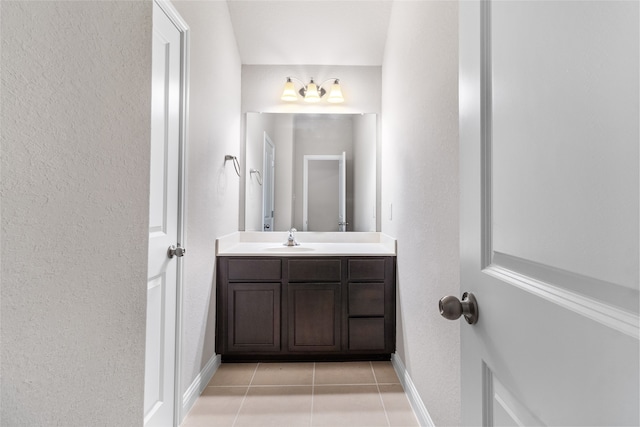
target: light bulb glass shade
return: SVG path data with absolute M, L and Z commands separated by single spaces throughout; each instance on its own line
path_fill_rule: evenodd
M 344 102 L 344 100 L 338 80 L 335 80 L 331 87 L 330 93 L 328 98 L 327 101 L 331 103 L 340 103 Z
M 307 85 L 304 98 L 305 102 L 319 102 L 320 100 L 320 95 L 318 91 L 317 85 L 311 79 L 311 82 Z
M 287 79 L 281 98 L 281 100 L 286 101 L 296 101 L 298 98 L 298 96 L 293 83 L 291 79 Z

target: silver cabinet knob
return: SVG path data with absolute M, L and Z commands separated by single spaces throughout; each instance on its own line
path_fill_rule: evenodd
M 186 248 L 181 247 L 179 243 L 177 246 L 173 245 L 171 245 L 168 249 L 167 254 L 169 258 L 173 258 L 174 256 L 179 257 L 180 257 L 184 256 L 186 252 Z
M 451 320 L 455 320 L 462 316 L 464 316 L 468 324 L 475 324 L 478 320 L 478 308 L 477 301 L 473 294 L 466 291 L 462 296 L 462 301 L 453 296 L 446 296 L 439 300 L 439 304 L 440 314 L 445 318 Z

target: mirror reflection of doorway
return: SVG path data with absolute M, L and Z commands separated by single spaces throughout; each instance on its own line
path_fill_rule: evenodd
M 263 216 L 263 231 L 274 231 L 274 192 L 275 150 L 275 146 L 266 132 L 264 134 L 264 146 L 263 169 L 264 173 L 263 182 Z
M 347 230 L 346 213 L 346 153 L 344 152 L 340 155 L 304 155 L 303 178 L 303 231 L 339 231 L 343 232 Z

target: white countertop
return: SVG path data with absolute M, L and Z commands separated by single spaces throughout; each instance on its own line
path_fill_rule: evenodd
M 287 241 L 288 232 L 236 232 L 216 240 L 216 256 L 396 256 L 396 240 L 381 233 L 373 232 L 296 232 L 295 237 L 300 246 L 286 246 L 282 244 Z

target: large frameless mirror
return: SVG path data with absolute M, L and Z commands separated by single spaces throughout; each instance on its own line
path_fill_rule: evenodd
M 247 113 L 246 122 L 245 181 L 245 212 L 244 225 L 246 231 L 284 231 L 294 228 L 300 231 L 378 231 L 376 216 L 378 210 L 376 163 L 377 139 L 375 114 L 309 114 Z

